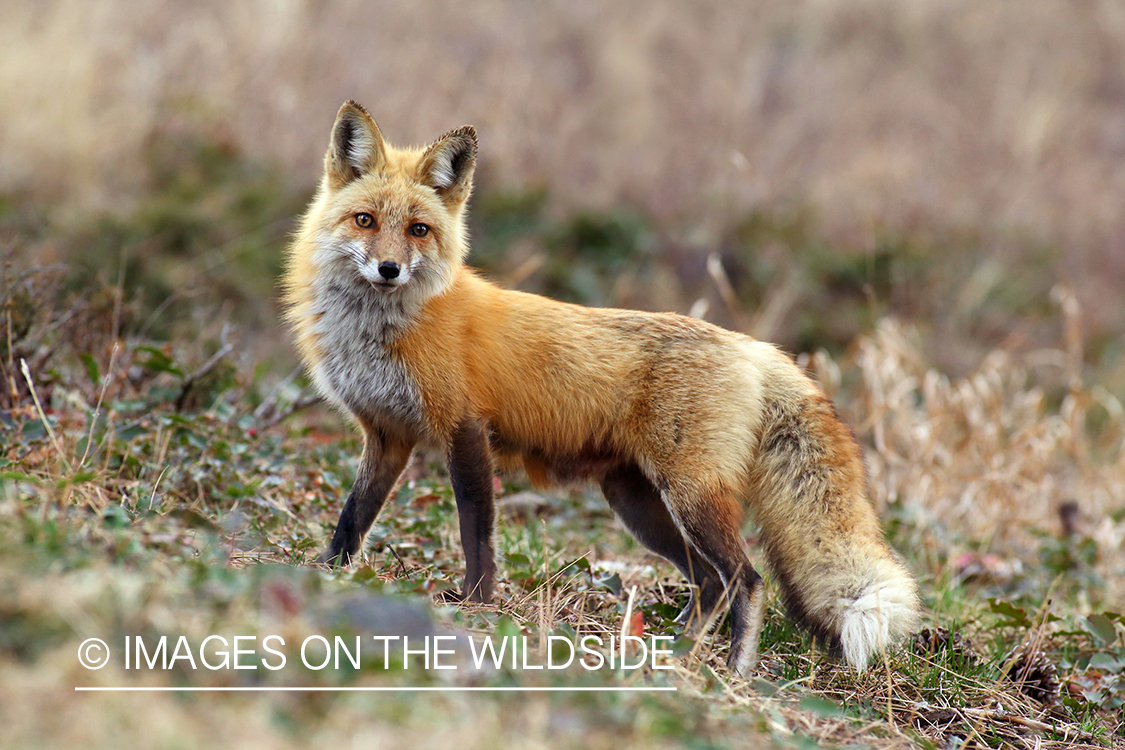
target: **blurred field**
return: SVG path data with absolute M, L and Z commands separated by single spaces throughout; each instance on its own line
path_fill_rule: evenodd
M 0 13 L 0 747 L 305 747 L 315 744 L 495 747 L 1125 747 L 1125 29 L 1121 1 L 811 0 L 807 2 L 549 3 L 173 2 L 6 2 Z M 364 102 L 392 143 L 425 142 L 467 121 L 481 134 L 470 260 L 503 284 L 589 304 L 679 311 L 780 343 L 817 377 L 865 446 L 872 500 L 923 589 L 929 632 L 862 677 L 849 673 L 785 621 L 774 599 L 756 680 L 731 680 L 722 669 L 726 632 L 694 646 L 670 675 L 634 675 L 634 683 L 678 686 L 675 696 L 200 696 L 74 695 L 74 684 L 247 685 L 254 680 L 231 674 L 88 672 L 74 663 L 76 644 L 88 636 L 250 633 L 370 632 L 370 621 L 339 615 L 348 596 L 382 607 L 403 600 L 442 627 L 531 635 L 620 632 L 637 613 L 646 632 L 677 633 L 670 617 L 688 593 L 672 569 L 636 547 L 595 492 L 530 493 L 522 476 L 504 479 L 498 535 L 500 593 L 493 607 L 457 609 L 434 602 L 463 572 L 452 493 L 437 456 L 419 456 L 350 571 L 319 570 L 308 563 L 327 539 L 354 474 L 358 444 L 348 425 L 316 403 L 276 317 L 276 281 L 287 234 L 314 187 L 335 109 L 349 97 Z M 363 670 L 276 675 L 282 684 L 398 686 L 417 682 L 420 675 L 365 662 Z M 506 672 L 476 678 L 490 685 L 526 684 L 529 675 Z M 618 685 L 622 675 L 596 676 L 591 684 Z M 535 684 L 571 685 L 571 674 Z
M 1044 297 L 1044 285 L 1026 281 L 1028 271 L 1071 284 L 1083 304 L 1088 335 L 1118 360 L 1125 307 L 1125 210 L 1125 7 L 1115 0 L 1046 3 L 878 0 L 757 3 L 746 9 L 727 3 L 574 2 L 563 5 L 487 2 L 452 8 L 442 3 L 148 3 L 59 1 L 6 4 L 0 23 L 0 193 L 50 206 L 52 219 L 82 220 L 93 206 L 124 213 L 152 188 L 147 151 L 154 141 L 211 139 L 251 158 L 275 164 L 292 187 L 311 189 L 334 111 L 346 97 L 364 101 L 393 142 L 422 142 L 465 122 L 476 125 L 483 141 L 479 194 L 544 190 L 554 216 L 629 206 L 652 221 L 670 251 L 692 256 L 731 244 L 748 217 L 802 214 L 835 254 L 873 258 L 891 244 L 956 264 L 927 312 L 973 317 L 986 297 Z M 762 238 L 752 236 L 744 265 L 776 262 Z

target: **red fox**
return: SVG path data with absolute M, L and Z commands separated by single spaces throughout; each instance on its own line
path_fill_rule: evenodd
M 867 493 L 865 469 L 856 439 L 815 384 L 785 355 L 769 344 L 681 315 L 583 307 L 496 287 L 466 267 L 465 217 L 477 152 L 476 131 L 467 126 L 448 133 L 424 149 L 394 149 L 359 103 L 343 104 L 333 126 L 323 179 L 290 247 L 284 281 L 286 317 L 313 380 L 326 399 L 352 415 L 366 437 L 360 468 L 328 549 L 318 560 L 344 564 L 353 558 L 418 444 L 444 449 L 457 507 L 467 573 L 462 593 L 468 600 L 490 601 L 495 573 L 493 471 L 522 467 L 535 485 L 594 480 L 621 521 L 645 547 L 673 563 L 692 584 L 692 596 L 678 619 L 696 635 L 720 606 L 729 606 L 732 633 L 727 666 L 742 676 L 754 670 L 764 610 L 764 584 L 746 555 L 740 530 L 744 504 L 754 512 L 766 556 L 792 617 L 862 671 L 875 653 L 918 628 L 920 607 L 914 579 L 885 542 Z

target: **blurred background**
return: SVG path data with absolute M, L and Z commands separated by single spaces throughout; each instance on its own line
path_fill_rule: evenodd
M 0 23 L 0 221 L 40 262 L 66 261 L 78 289 L 96 275 L 122 284 L 151 333 L 176 325 L 178 303 L 211 295 L 227 303 L 242 327 L 283 341 L 273 304 L 286 233 L 314 188 L 334 114 L 345 98 L 364 102 L 393 144 L 424 143 L 465 122 L 477 126 L 482 148 L 473 211 L 474 263 L 502 283 L 581 302 L 691 312 L 801 351 L 839 352 L 888 313 L 918 329 L 943 370 L 963 374 L 993 348 L 1031 348 L 1059 341 L 1060 318 L 1050 290 L 1071 287 L 1079 306 L 1083 355 L 1110 383 L 1121 384 L 1125 299 L 1125 5 L 1115 0 L 1030 3 L 969 0 L 772 0 L 746 5 L 726 2 L 392 3 L 279 0 L 237 3 L 58 0 L 5 4 Z

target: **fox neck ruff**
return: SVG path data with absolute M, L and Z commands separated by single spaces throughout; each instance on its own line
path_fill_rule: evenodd
M 379 290 L 358 273 L 353 264 L 326 248 L 319 261 L 312 287 L 314 301 L 310 313 L 321 359 L 312 366 L 313 379 L 324 397 L 363 420 L 420 434 L 424 429 L 423 406 L 420 391 L 404 364 L 391 353 L 390 344 L 408 330 L 421 313 L 426 301 L 444 291 L 448 284 L 445 280 L 416 278 L 390 292 Z

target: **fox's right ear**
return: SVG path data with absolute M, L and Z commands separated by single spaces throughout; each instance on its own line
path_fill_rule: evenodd
M 376 124 L 364 108 L 355 101 L 349 100 L 343 104 L 338 113 L 333 127 L 331 141 L 325 160 L 325 171 L 330 187 L 338 189 L 364 175 L 381 169 L 386 159 L 384 142 Z

